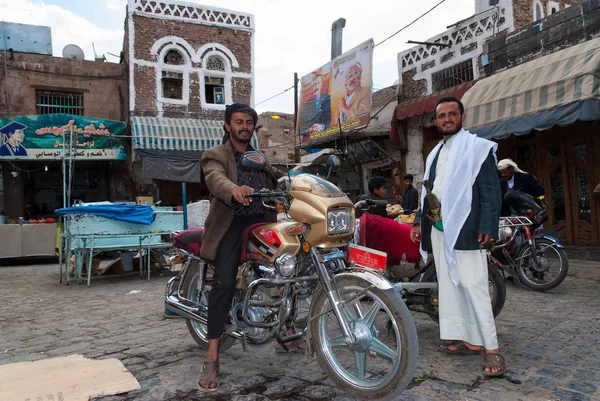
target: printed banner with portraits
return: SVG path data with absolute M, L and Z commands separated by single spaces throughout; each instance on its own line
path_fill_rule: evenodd
M 372 67 L 374 41 L 371 39 L 334 59 L 301 79 L 301 96 L 298 114 L 297 132 L 301 139 L 301 147 L 308 147 L 328 141 L 333 136 L 351 132 L 368 125 L 371 113 Z

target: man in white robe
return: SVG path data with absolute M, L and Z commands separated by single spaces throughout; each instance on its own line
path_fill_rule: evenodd
M 441 351 L 453 353 L 478 352 L 485 350 L 483 372 L 485 376 L 500 376 L 506 371 L 506 363 L 499 350 L 495 323 L 489 295 L 488 284 L 487 255 L 484 246 L 492 242 L 497 233 L 501 204 L 500 186 L 497 174 L 495 152 L 497 144 L 475 136 L 461 128 L 464 117 L 464 105 L 455 97 L 441 98 L 435 108 L 436 126 L 445 139 L 428 155 L 424 179 L 429 181 L 428 187 L 441 205 L 441 223 L 433 221 L 439 216 L 432 215 L 424 188 L 421 200 L 422 207 L 415 220 L 411 235 L 412 241 L 421 241 L 421 252 L 425 259 L 428 251 L 432 251 L 436 265 L 439 288 L 440 339 L 449 341 L 438 346 Z

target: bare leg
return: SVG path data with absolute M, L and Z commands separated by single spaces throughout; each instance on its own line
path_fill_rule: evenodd
M 219 347 L 220 339 L 210 339 L 208 349 L 206 356 L 206 362 L 214 362 L 219 360 Z M 200 380 L 199 384 L 203 387 L 212 389 L 218 387 L 218 382 L 213 382 L 209 380 Z M 217 379 L 215 374 L 215 379 Z

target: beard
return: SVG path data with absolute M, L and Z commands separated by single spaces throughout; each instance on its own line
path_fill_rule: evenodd
M 443 135 L 450 136 L 454 135 L 459 132 L 462 128 L 462 122 L 463 121 L 459 122 L 455 129 L 450 131 L 445 131 L 441 128 L 437 126 L 436 127 L 438 132 Z
M 249 144 L 252 137 L 252 132 L 245 130 L 236 131 L 232 130 L 231 133 L 231 137 L 237 142 L 243 144 Z M 249 134 L 247 138 L 242 138 L 240 134 L 242 133 L 247 133 Z

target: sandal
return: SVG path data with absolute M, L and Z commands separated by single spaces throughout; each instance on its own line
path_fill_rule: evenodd
M 440 351 L 453 354 L 479 354 L 483 348 L 481 347 L 477 350 L 470 349 L 463 341 L 451 341 L 449 342 L 440 344 L 438 348 Z M 451 349 L 452 346 L 455 349 Z
M 219 386 L 219 361 L 205 361 L 204 363 L 197 383 L 200 390 L 207 391 L 216 391 Z M 202 382 L 206 382 L 206 386 L 202 386 Z M 215 387 L 211 387 L 214 383 Z
M 506 369 L 506 363 L 505 359 L 502 355 L 498 354 L 486 353 L 484 357 L 483 373 L 485 376 L 492 377 L 501 376 L 505 373 Z M 491 370 L 494 368 L 500 368 L 500 370 L 495 372 Z M 487 367 L 490 371 L 489 372 L 485 370 Z

